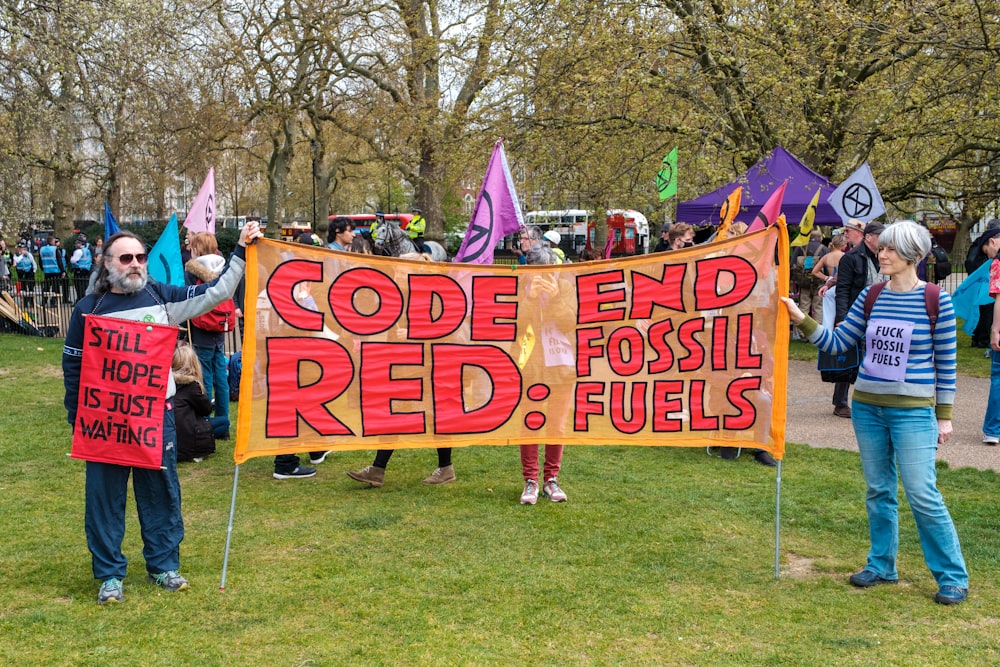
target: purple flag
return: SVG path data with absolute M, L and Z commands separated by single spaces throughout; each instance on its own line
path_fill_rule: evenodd
M 182 226 L 194 232 L 204 232 L 215 233 L 215 196 L 216 192 L 215 188 L 214 167 L 211 167 L 207 176 Z
M 462 243 L 454 261 L 478 264 L 493 264 L 495 246 L 506 236 L 515 232 L 525 226 L 501 139 L 496 142 L 486 173 L 482 187 Z

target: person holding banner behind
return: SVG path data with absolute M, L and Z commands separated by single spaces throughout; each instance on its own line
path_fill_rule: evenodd
M 936 486 L 936 451 L 952 436 L 952 411 L 956 385 L 956 319 L 949 294 L 918 279 L 916 266 L 932 247 L 928 230 L 914 222 L 904 221 L 888 225 L 878 238 L 878 265 L 889 281 L 864 288 L 850 308 L 844 321 L 831 332 L 806 316 L 790 298 L 782 297 L 793 323 L 821 350 L 840 353 L 866 339 L 866 351 L 853 394 L 852 419 L 867 487 L 866 503 L 871 544 L 865 568 L 849 577 L 850 584 L 861 588 L 897 583 L 898 521 L 898 484 L 901 479 L 917 528 L 925 560 L 939 587 L 934 601 L 947 605 L 962 603 L 968 596 L 968 574 L 953 521 Z
M 558 319 L 570 318 L 575 304 L 561 294 L 573 294 L 572 285 L 552 274 L 532 276 L 527 295 L 534 303 L 531 312 L 536 314 L 527 331 L 518 331 L 518 348 L 513 353 L 524 374 L 525 387 L 543 387 L 549 382 L 557 385 L 575 375 L 575 363 L 570 339 L 553 324 L 542 319 L 545 314 L 564 311 Z M 568 499 L 558 482 L 564 445 L 560 444 L 545 444 L 542 493 L 553 502 L 564 502 Z M 539 444 L 520 445 L 520 457 L 525 485 L 520 500 L 520 504 L 533 505 L 537 502 L 539 491 Z M 520 244 L 528 265 L 539 264 L 559 264 L 558 259 L 549 244 L 542 242 L 543 236 L 539 227 L 530 224 L 521 231 Z M 570 411 L 572 395 L 569 391 L 547 397 L 546 422 L 552 432 L 563 434 Z
M 180 489 L 177 476 L 175 423 L 171 403 L 176 388 L 171 374 L 167 373 L 166 399 L 161 428 L 162 464 L 158 470 L 86 459 L 85 528 L 94 577 L 102 582 L 97 598 L 99 604 L 122 602 L 127 560 L 121 551 L 125 530 L 125 509 L 129 477 L 133 475 L 133 487 L 138 513 L 148 581 L 170 592 L 189 588 L 189 582 L 180 574 L 179 547 L 184 535 Z M 241 231 L 237 247 L 226 269 L 216 279 L 204 285 L 178 287 L 149 280 L 146 263 L 148 256 L 141 239 L 129 232 L 118 232 L 107 240 L 97 274 L 94 290 L 75 305 L 68 327 L 62 361 L 68 422 L 77 430 L 77 411 L 90 407 L 79 402 L 82 387 L 89 397 L 100 384 L 101 377 L 80 376 L 87 352 L 84 348 L 86 316 L 93 314 L 147 324 L 147 331 L 153 331 L 153 324 L 175 327 L 231 298 L 245 271 L 245 244 L 261 236 L 256 222 L 249 222 Z M 124 344 L 119 358 L 138 363 Z

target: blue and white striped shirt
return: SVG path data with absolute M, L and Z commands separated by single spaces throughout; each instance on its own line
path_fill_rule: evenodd
M 957 347 L 955 315 L 949 294 L 941 290 L 939 313 L 932 340 L 929 320 L 924 299 L 925 284 L 907 292 L 899 292 L 883 289 L 872 308 L 869 317 L 914 322 L 904 381 L 891 381 L 876 377 L 867 371 L 862 362 L 855 385 L 856 392 L 875 395 L 927 399 L 927 405 L 953 405 L 956 387 L 956 353 Z M 836 353 L 846 351 L 865 338 L 867 324 L 864 312 L 865 299 L 871 287 L 865 287 L 852 305 L 844 321 L 832 331 L 819 326 L 803 328 L 809 340 L 823 351 Z M 879 399 L 878 404 L 893 404 L 899 401 L 889 398 L 884 402 Z M 855 399 L 868 403 L 867 397 L 855 394 Z

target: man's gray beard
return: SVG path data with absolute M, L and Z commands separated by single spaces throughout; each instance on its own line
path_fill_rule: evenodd
M 132 276 L 128 275 L 127 270 L 122 270 L 112 264 L 108 270 L 108 279 L 111 286 L 127 294 L 133 294 L 143 289 L 147 283 L 147 275 L 145 267 L 140 267 L 141 276 Z

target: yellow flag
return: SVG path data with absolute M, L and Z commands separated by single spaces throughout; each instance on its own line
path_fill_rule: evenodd
M 742 195 L 742 186 L 738 186 L 724 201 L 720 210 L 720 224 L 715 238 L 722 239 L 726 238 L 728 228 L 735 218 L 740 207 Z
M 790 244 L 791 247 L 803 247 L 808 245 L 810 234 L 814 225 L 814 220 L 821 190 L 818 189 L 814 195 L 803 216 L 799 224 L 799 236 L 794 239 Z

